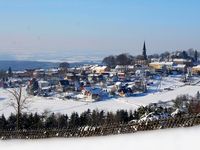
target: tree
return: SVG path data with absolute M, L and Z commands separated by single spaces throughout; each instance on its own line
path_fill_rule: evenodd
M 7 129 L 11 129 L 12 130 L 16 129 L 16 121 L 17 123 L 16 114 L 15 116 L 12 112 L 11 114 L 7 120 Z
M 57 119 L 54 113 L 53 113 L 48 117 L 47 118 L 45 122 L 45 127 L 48 128 L 52 128 L 50 129 L 57 128 L 58 128 L 58 124 Z
M 35 79 L 37 78 L 33 78 L 30 82 L 30 83 L 27 88 L 28 94 L 33 95 L 39 94 L 38 93 L 39 85 L 37 80 Z
M 8 69 L 8 77 L 12 77 L 12 74 L 13 76 L 12 70 L 10 66 Z
M 7 120 L 6 119 L 4 115 L 2 113 L 2 116 L 0 118 L 0 129 L 6 129 Z
M 1 70 L 0 71 L 0 79 L 4 79 L 2 80 L 5 81 L 7 80 L 7 76 L 8 76 L 6 72 L 7 71 Z
M 187 50 L 187 52 L 188 56 L 193 57 L 194 57 L 194 54 L 195 52 L 193 48 L 191 48 Z
M 125 54 L 121 54 L 116 57 L 116 64 L 119 65 L 130 65 L 133 59 L 131 55 L 127 54 L 123 53 Z
M 197 100 L 199 100 L 200 98 L 200 92 L 198 91 L 196 95 Z
M 151 54 L 153 55 L 148 55 L 149 60 L 150 59 L 155 58 L 159 58 L 159 54 Z
M 57 120 L 58 122 L 58 128 L 67 128 L 68 124 L 68 116 L 66 115 L 59 115 Z
M 195 62 L 199 61 L 198 60 L 198 54 L 197 50 L 195 50 L 194 57 Z
M 170 53 L 167 51 L 161 54 L 160 55 L 160 56 L 162 60 L 167 58 L 168 60 L 170 56 Z
M 59 68 L 64 69 L 68 69 L 70 65 L 68 62 L 63 62 L 59 64 Z
M 104 64 L 112 68 L 116 66 L 116 57 L 111 55 L 112 56 L 105 57 L 102 62 Z
M 69 126 L 73 128 L 74 127 L 78 127 L 79 125 L 79 116 L 77 112 L 73 112 L 70 117 L 69 124 Z
M 65 76 L 65 74 L 66 74 L 69 67 L 70 66 L 68 62 L 63 62 L 59 64 L 60 71 L 59 72 L 60 75 Z
M 186 51 L 184 51 L 182 52 L 182 56 L 184 59 L 188 59 L 188 55 Z
M 22 86 L 19 86 L 21 87 L 15 89 L 9 90 L 8 90 L 11 95 L 12 95 L 12 98 L 10 100 L 9 105 L 13 107 L 16 111 L 17 119 L 17 130 L 19 130 L 21 125 L 20 118 L 23 110 L 26 109 L 27 109 L 28 99 L 28 97 L 24 96 Z

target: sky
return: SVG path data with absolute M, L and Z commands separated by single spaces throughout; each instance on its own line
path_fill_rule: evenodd
M 160 53 L 165 51 L 184 50 L 191 48 L 200 50 L 200 8 L 200 0 L 0 0 L 0 59 L 49 59 L 53 59 L 75 56 L 88 55 L 86 56 L 98 57 L 110 54 L 129 53 L 135 55 L 141 53 L 144 40 L 146 41 L 147 53 Z

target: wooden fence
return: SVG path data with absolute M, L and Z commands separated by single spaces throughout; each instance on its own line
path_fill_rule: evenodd
M 62 129 L 53 129 L 43 130 L 45 129 L 39 130 L 30 130 L 8 131 L 2 130 L 4 131 L 0 131 L 0 138 L 3 139 L 38 139 L 42 138 L 63 137 L 67 137 L 65 138 L 72 137 L 82 137 L 97 136 L 112 135 L 117 134 L 132 133 L 140 131 L 152 130 L 161 129 L 171 128 L 184 127 L 188 127 L 198 125 L 200 125 L 200 116 L 188 116 L 186 117 L 172 118 L 160 120 L 152 121 L 147 121 L 132 123 L 128 123 L 110 124 L 106 124 L 98 126 L 86 126 L 74 128 Z

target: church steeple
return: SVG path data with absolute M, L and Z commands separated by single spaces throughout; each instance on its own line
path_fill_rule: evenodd
M 147 60 L 146 47 L 145 41 L 144 40 L 143 51 L 143 56 L 144 60 Z

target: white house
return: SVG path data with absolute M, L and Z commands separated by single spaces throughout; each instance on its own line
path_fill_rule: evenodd
M 103 94 L 103 90 L 101 88 L 93 87 L 84 87 L 82 91 L 82 94 L 85 96 L 86 100 L 91 101 L 98 101 L 102 99 Z

